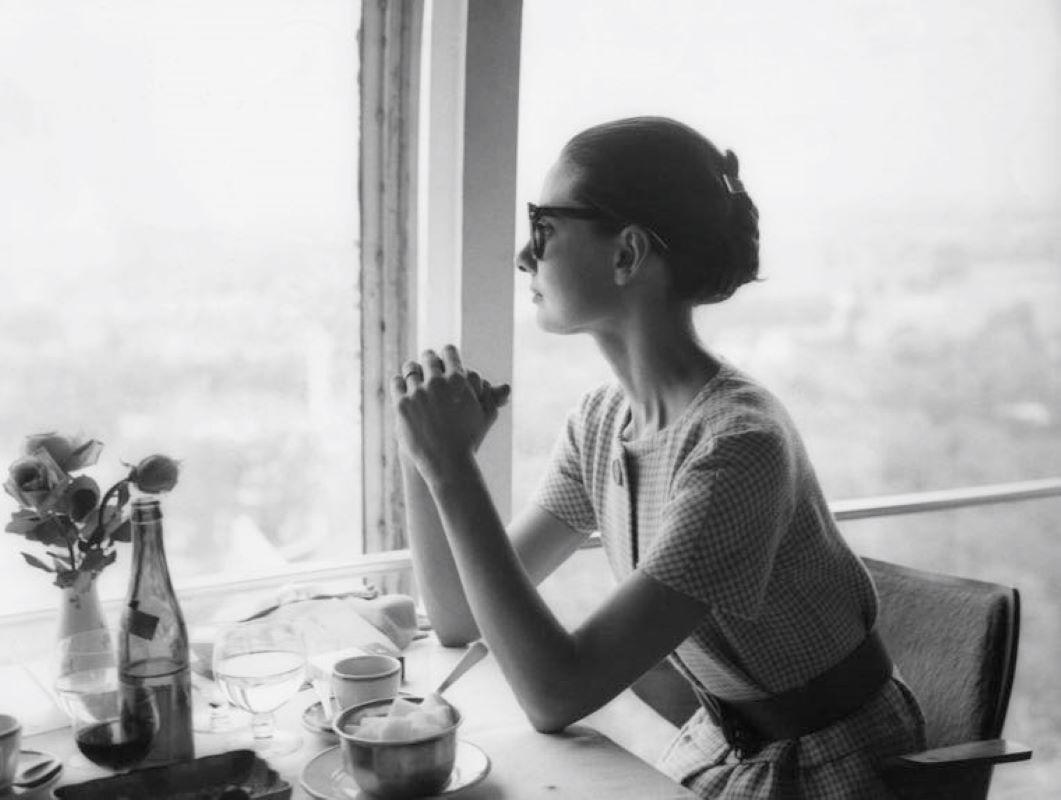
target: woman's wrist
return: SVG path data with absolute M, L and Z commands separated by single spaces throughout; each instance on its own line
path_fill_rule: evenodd
M 469 452 L 454 455 L 443 458 L 434 458 L 427 462 L 418 465 L 420 474 L 434 494 L 450 491 L 477 484 L 481 482 L 478 466 L 473 453 Z

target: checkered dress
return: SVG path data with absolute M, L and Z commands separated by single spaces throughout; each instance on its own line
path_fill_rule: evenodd
M 620 579 L 637 569 L 673 589 L 704 602 L 710 609 L 702 622 L 672 655 L 680 671 L 708 692 L 730 702 L 757 699 L 801 685 L 840 661 L 861 642 L 876 620 L 876 594 L 868 573 L 840 536 L 796 430 L 778 400 L 735 368 L 725 363 L 679 418 L 658 433 L 629 440 L 630 409 L 619 386 L 604 386 L 588 394 L 568 420 L 533 500 L 583 534 L 599 529 L 613 573 Z M 923 718 L 908 688 L 895 676 L 873 700 L 847 719 L 799 739 L 771 743 L 751 757 L 739 758 L 702 709 L 693 716 L 661 758 L 660 769 L 707 798 L 866 798 L 889 797 L 873 766 L 878 757 L 923 747 Z

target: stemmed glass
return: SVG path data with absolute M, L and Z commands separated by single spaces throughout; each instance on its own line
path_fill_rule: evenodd
M 251 713 L 255 750 L 264 757 L 279 756 L 294 752 L 301 745 L 301 737 L 291 732 L 275 730 L 273 713 L 295 695 L 302 686 L 306 671 L 306 650 L 301 631 L 290 622 L 266 618 L 232 624 L 221 629 L 215 642 L 213 657 L 214 679 L 232 704 Z
M 61 706 L 70 718 L 78 749 L 90 762 L 112 770 L 122 770 L 136 765 L 148 755 L 159 729 L 159 716 L 153 693 L 123 688 L 118 679 L 116 651 L 110 631 L 104 628 L 79 633 L 61 639 L 58 645 L 58 672 L 55 684 L 56 694 Z

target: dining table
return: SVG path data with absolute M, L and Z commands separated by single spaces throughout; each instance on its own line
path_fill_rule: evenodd
M 445 691 L 445 698 L 462 713 L 458 738 L 486 756 L 485 776 L 452 796 L 464 800 L 541 800 L 545 798 L 574 798 L 622 800 L 687 800 L 696 796 L 597 729 L 592 715 L 558 733 L 544 734 L 533 730 L 494 658 L 488 655 Z M 277 728 L 301 734 L 301 744 L 292 754 L 267 759 L 269 766 L 291 785 L 293 800 L 329 797 L 320 793 L 320 787 L 303 785 L 307 764 L 338 745 L 334 737 L 310 730 L 304 723 L 307 710 L 320 700 L 316 690 L 306 686 L 276 712 Z M 70 728 L 59 725 L 47 730 L 26 731 L 21 748 L 55 754 L 65 765 L 57 779 L 33 790 L 18 793 L 20 800 L 50 799 L 54 788 L 112 774 L 79 757 Z M 465 649 L 445 647 L 431 634 L 410 643 L 402 653 L 404 663 L 401 691 L 422 695 L 431 692 L 456 664 Z M 223 753 L 239 747 L 240 736 L 248 737 L 247 731 L 213 733 L 195 732 L 196 757 Z M 334 794 L 334 800 L 371 800 L 364 792 L 348 791 Z

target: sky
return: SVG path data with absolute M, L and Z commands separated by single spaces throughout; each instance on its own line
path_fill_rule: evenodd
M 627 115 L 658 113 L 677 117 L 700 129 L 719 146 L 737 151 L 748 186 L 757 188 L 767 206 L 798 203 L 812 191 L 824 209 L 902 208 L 912 196 L 923 205 L 995 207 L 1000 196 L 1020 206 L 1061 208 L 1061 5 L 1051 0 L 876 0 L 837 0 L 720 2 L 716 0 L 525 0 L 521 87 L 521 194 L 536 193 L 541 174 L 569 135 L 595 122 Z

